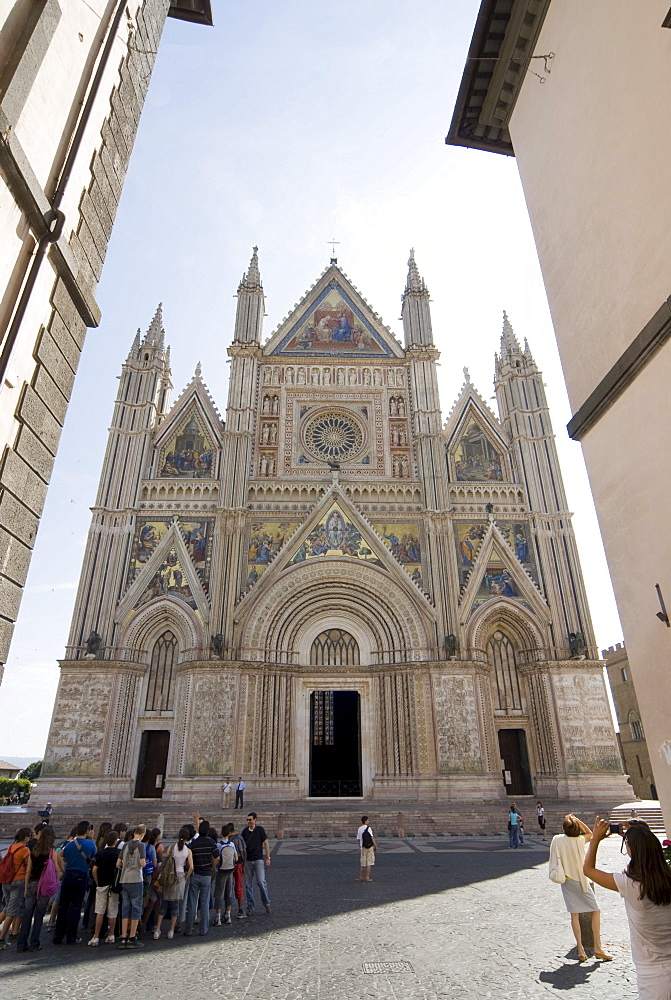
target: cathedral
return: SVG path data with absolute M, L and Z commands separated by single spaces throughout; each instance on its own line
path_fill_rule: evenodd
M 627 794 L 554 441 L 543 382 L 526 340 L 522 348 L 505 314 L 495 371 L 496 417 L 467 375 L 446 422 L 441 417 L 428 290 L 411 253 L 402 307 L 404 341 L 401 345 L 334 260 L 265 344 L 262 338 L 264 296 L 256 249 L 238 290 L 226 415 L 222 421 L 198 368 L 176 402 L 170 406 L 170 362 L 159 308 L 143 338 L 138 331 L 122 370 L 40 782 L 40 795 L 74 803 L 158 799 L 179 804 L 214 801 L 225 777 L 244 776 L 262 802 L 350 799 L 384 802 L 488 802 L 526 795 L 582 801 Z

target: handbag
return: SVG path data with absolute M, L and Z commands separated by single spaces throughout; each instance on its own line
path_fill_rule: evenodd
M 56 866 L 53 857 L 53 848 L 50 848 L 49 857 L 45 863 L 37 883 L 37 892 L 38 896 L 52 897 L 58 891 L 60 883 Z
M 563 884 L 566 880 L 566 875 L 561 860 L 557 856 L 555 866 L 549 869 L 549 879 L 556 884 Z

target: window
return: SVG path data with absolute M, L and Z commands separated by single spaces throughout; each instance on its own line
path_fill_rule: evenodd
M 643 770 L 641 764 L 640 757 L 636 754 L 636 759 L 639 771 L 641 777 L 643 777 Z
M 497 708 L 504 711 L 521 710 L 522 705 L 518 671 L 516 663 L 515 651 L 511 640 L 503 633 L 497 630 L 488 642 L 488 660 L 494 666 L 497 692 Z
M 630 726 L 633 740 L 642 740 L 645 738 L 643 728 L 640 720 L 634 719 L 630 719 Z
M 336 666 L 351 665 L 360 665 L 359 648 L 355 638 L 350 634 L 342 629 L 334 628 L 320 633 L 313 642 L 311 650 L 310 663 L 314 665 L 332 665 Z
M 173 710 L 174 684 L 174 668 L 178 646 L 177 639 L 171 631 L 166 631 L 156 642 L 153 648 L 150 667 L 145 710 L 150 711 L 169 711 Z
M 620 673 L 621 671 L 621 676 L 622 682 L 626 683 L 628 680 L 628 676 L 626 668 L 622 667 Z

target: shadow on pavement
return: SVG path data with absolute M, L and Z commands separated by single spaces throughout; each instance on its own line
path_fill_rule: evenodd
M 600 963 L 596 959 L 588 957 L 587 963 L 578 964 L 577 959 L 577 948 L 573 948 L 565 957 L 569 959 L 574 958 L 573 964 L 566 964 L 555 970 L 540 972 L 538 978 L 540 982 L 550 984 L 555 990 L 570 990 L 589 981 L 590 975 L 598 970 Z
M 124 962 L 133 962 L 133 956 L 181 951 L 219 942 L 231 947 L 245 939 L 263 938 L 269 932 L 324 921 L 331 917 L 427 896 L 427 920 L 431 917 L 430 896 L 477 883 L 485 894 L 487 881 L 543 865 L 547 859 L 545 845 L 510 850 L 504 838 L 479 838 L 428 840 L 392 840 L 381 843 L 371 885 L 354 882 L 359 871 L 357 843 L 316 840 L 275 842 L 268 877 L 272 914 L 265 914 L 257 898 L 257 915 L 244 920 L 233 919 L 232 925 L 211 928 L 207 936 L 186 938 L 177 934 L 172 942 L 163 937 L 155 942 L 149 932 L 143 938 L 145 948 L 132 952 L 119 951 L 113 944 L 89 949 L 86 944 L 92 932 L 80 929 L 83 943 L 72 946 L 51 944 L 51 934 L 43 930 L 41 952 L 18 954 L 15 949 L 0 951 L 0 978 L 20 982 L 21 977 L 47 969 L 63 972 L 81 963 L 106 963 L 116 958 Z M 559 990 L 584 981 L 590 968 L 566 966 L 566 971 L 540 974 Z M 108 966 L 110 976 L 117 973 Z M 283 849 L 297 853 L 283 854 Z

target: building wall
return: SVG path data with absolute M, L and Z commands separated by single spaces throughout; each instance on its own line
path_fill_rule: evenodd
M 122 372 L 40 783 L 41 794 L 55 800 L 121 800 L 159 788 L 166 800 L 198 802 L 214 796 L 227 773 L 249 776 L 260 798 L 278 801 L 315 795 L 309 701 L 316 692 L 357 692 L 360 707 L 361 767 L 357 794 L 380 800 L 502 800 L 509 793 L 605 802 L 621 801 L 625 786 L 559 470 L 541 374 L 505 319 L 496 373 L 500 421 L 467 378 L 445 427 L 440 413 L 427 291 L 412 259 L 403 305 L 406 347 L 400 345 L 333 262 L 270 339 L 261 347 L 262 290 L 256 253 L 240 286 L 225 425 L 210 398 L 199 369 L 169 411 L 162 388 L 170 383 L 160 310 L 142 340 L 135 340 Z M 327 630 L 342 630 L 356 640 L 358 655 L 351 659 L 312 657 L 314 641 Z M 156 649 L 167 631 L 178 641 L 160 708 L 155 701 Z M 157 729 L 169 736 L 169 756 L 148 779 L 143 754 Z M 335 316 L 352 323 L 357 341 L 324 336 Z M 344 739 L 349 748 L 357 723 L 351 721 Z
M 616 712 L 619 729 L 619 741 L 626 770 L 635 793 L 641 799 L 657 799 L 656 792 L 645 733 L 641 721 L 640 711 L 625 646 L 619 643 L 613 647 L 603 650 L 602 654 L 607 663 L 606 667 Z
M 170 0 L 129 0 L 113 37 L 109 31 L 120 0 L 93 0 L 87 4 L 50 0 L 16 0 L 0 13 L 0 113 L 0 423 L 0 679 L 7 654 L 50 477 L 87 327 L 97 325 L 101 316 L 94 298 Z M 70 164 L 62 197 L 56 194 L 83 105 L 101 61 L 108 34 L 113 41 L 77 152 Z M 62 236 L 47 244 L 48 225 L 44 217 L 56 206 L 64 215 Z M 41 242 L 46 252 L 30 294 L 26 291 Z M 15 321 L 23 294 L 28 302 L 20 324 Z M 14 322 L 17 333 L 12 347 L 10 333 Z
M 671 418 L 671 345 L 663 337 L 639 371 L 624 353 L 664 305 L 671 291 L 668 262 L 671 246 L 667 173 L 671 139 L 665 125 L 671 111 L 671 30 L 661 27 L 669 5 L 662 0 L 634 6 L 623 0 L 553 0 L 534 51 L 554 54 L 544 83 L 527 73 L 509 124 L 536 241 L 572 407 L 575 414 L 619 361 L 623 378 L 637 374 L 593 425 L 575 434 L 581 440 L 646 731 L 655 780 L 667 821 L 671 815 L 671 698 L 668 681 L 670 631 L 654 616 L 659 609 L 655 586 L 658 582 L 671 605 L 671 542 L 667 521 L 671 458 L 666 437 Z

